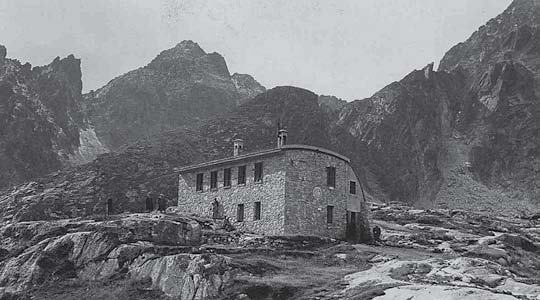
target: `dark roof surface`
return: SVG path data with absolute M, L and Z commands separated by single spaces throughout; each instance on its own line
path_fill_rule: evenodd
M 277 148 L 264 150 L 250 153 L 242 154 L 242 155 L 224 158 L 196 164 L 183 167 L 177 169 L 178 172 L 182 173 L 194 170 L 218 165 L 231 163 L 253 158 L 274 155 L 284 153 L 284 151 L 293 150 L 300 150 L 317 152 L 322 153 L 333 156 L 342 160 L 350 164 L 350 159 L 340 154 L 327 149 L 317 147 L 313 146 L 296 144 L 292 144 L 290 145 L 285 145 L 281 148 Z

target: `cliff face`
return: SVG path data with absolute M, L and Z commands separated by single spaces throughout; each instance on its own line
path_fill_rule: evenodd
M 27 63 L 23 65 L 19 61 L 6 58 L 6 49 L 2 46 L 0 55 L 0 188 L 43 175 L 69 164 L 83 162 L 90 156 L 96 156 L 94 152 L 85 150 L 86 156 L 81 155 L 81 148 L 87 147 L 89 143 L 81 142 L 81 131 L 91 132 L 91 128 L 85 122 L 80 106 L 82 84 L 81 80 L 80 61 L 72 56 L 63 59 L 57 58 L 49 65 L 33 68 Z
M 372 188 L 377 190 L 379 198 L 394 201 L 401 201 L 414 203 L 431 201 L 440 187 L 443 175 L 441 168 L 440 156 L 444 150 L 445 139 L 451 134 L 456 108 L 460 106 L 465 95 L 463 91 L 464 81 L 460 75 L 434 72 L 431 64 L 424 69 L 412 72 L 399 82 L 394 82 L 367 99 L 355 101 L 346 105 L 341 112 L 334 136 L 344 136 L 343 131 L 352 134 L 354 140 L 341 139 L 341 146 L 345 152 L 349 152 L 358 169 L 365 167 L 368 171 Z
M 462 73 L 469 83 L 467 87 L 471 98 L 467 106 L 459 112 L 462 116 L 459 129 L 470 145 L 469 156 L 475 178 L 488 186 L 505 191 L 512 201 L 523 199 L 538 203 L 537 196 L 540 192 L 540 104 L 538 96 L 540 89 L 540 14 L 540 2 L 532 0 L 516 0 L 501 14 L 483 26 L 466 41 L 452 48 L 441 61 L 440 70 Z
M 229 111 L 235 107 L 239 101 L 252 97 L 266 90 L 250 76 L 237 74 L 231 76 L 223 57 L 217 53 L 206 53 L 193 41 L 183 41 L 173 48 L 162 52 L 146 66 L 117 77 L 103 87 L 85 96 L 86 113 L 96 128 L 97 136 L 112 149 L 117 149 L 122 145 L 166 131 L 194 123 L 212 116 Z

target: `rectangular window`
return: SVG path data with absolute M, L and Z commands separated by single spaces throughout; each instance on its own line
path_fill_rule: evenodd
M 237 222 L 243 222 L 244 220 L 244 204 L 238 204 L 237 209 Z
M 356 224 L 356 212 L 351 212 L 350 215 L 350 224 Z
M 327 176 L 327 186 L 335 188 L 336 184 L 336 168 L 334 167 L 328 167 L 326 168 Z
M 263 163 L 261 162 L 257 163 L 255 163 L 254 177 L 254 181 L 257 182 L 262 182 L 263 176 Z
M 261 218 L 261 202 L 255 202 L 254 205 L 254 212 L 253 219 L 256 220 L 260 220 Z
M 204 174 L 202 173 L 198 173 L 196 179 L 196 191 L 203 191 L 203 178 Z
M 245 184 L 246 182 L 246 166 L 239 166 L 238 169 L 238 184 Z
M 213 189 L 217 189 L 218 172 L 216 171 L 212 171 L 211 173 L 210 184 L 210 188 Z
M 332 224 L 333 222 L 333 212 L 334 206 L 327 206 L 327 222 L 328 224 Z
M 354 181 L 350 181 L 350 194 L 354 194 L 352 195 L 356 194 L 356 182 Z
M 223 179 L 224 187 L 230 187 L 231 185 L 231 168 L 228 168 L 224 169 L 224 177 Z

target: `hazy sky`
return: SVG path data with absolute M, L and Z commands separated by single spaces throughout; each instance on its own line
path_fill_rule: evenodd
M 451 46 L 466 39 L 481 25 L 504 10 L 512 0 L 357 0 L 353 1 L 249 0 L 216 0 L 208 1 L 174 0 L 0 0 L 0 43 L 8 47 L 8 56 L 35 65 L 48 64 L 54 57 L 72 54 L 82 59 L 84 91 L 99 88 L 113 78 L 128 71 L 145 65 L 161 51 L 187 39 L 195 40 L 207 52 L 218 52 L 226 58 L 230 72 L 249 73 L 268 88 L 280 85 L 292 85 L 307 88 L 319 94 L 331 94 L 349 100 L 367 97 L 391 82 L 400 79 L 414 69 L 419 69 L 433 61 L 437 63 Z

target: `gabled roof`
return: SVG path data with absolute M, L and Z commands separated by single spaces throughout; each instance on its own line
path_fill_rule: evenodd
M 213 167 L 224 164 L 228 164 L 233 162 L 237 162 L 249 159 L 282 154 L 286 151 L 293 150 L 299 150 L 310 151 L 327 154 L 328 155 L 333 156 L 346 162 L 350 164 L 350 159 L 340 154 L 327 149 L 322 148 L 313 146 L 296 144 L 289 145 L 284 145 L 283 147 L 264 150 L 255 152 L 247 153 L 236 156 L 219 159 L 183 167 L 177 169 L 178 172 L 183 173 L 194 170 L 209 167 Z

